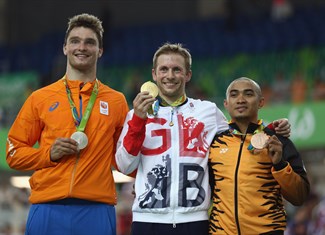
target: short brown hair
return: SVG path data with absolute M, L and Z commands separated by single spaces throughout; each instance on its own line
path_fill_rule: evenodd
M 96 16 L 85 13 L 77 15 L 76 15 L 69 19 L 68 26 L 65 37 L 64 42 L 65 45 L 67 43 L 67 39 L 72 29 L 76 28 L 77 27 L 83 27 L 88 28 L 92 30 L 96 33 L 98 41 L 99 41 L 99 48 L 103 48 L 103 34 L 104 30 L 102 26 L 102 23 Z
M 181 55 L 185 60 L 185 66 L 187 74 L 190 70 L 191 72 L 192 59 L 191 54 L 190 54 L 188 49 L 184 48 L 182 44 L 181 43 L 177 43 L 173 44 L 166 42 L 168 43 L 166 43 L 160 47 L 158 49 L 155 53 L 153 59 L 153 69 L 155 70 L 157 66 L 157 60 L 160 55 L 165 54 L 169 54 L 173 53 Z

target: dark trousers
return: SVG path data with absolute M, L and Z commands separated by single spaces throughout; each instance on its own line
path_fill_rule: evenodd
M 137 222 L 133 222 L 132 225 L 132 230 L 131 235 L 207 235 L 208 233 L 208 221 L 195 221 L 197 222 L 182 223 L 173 225 L 173 224 L 151 223 Z

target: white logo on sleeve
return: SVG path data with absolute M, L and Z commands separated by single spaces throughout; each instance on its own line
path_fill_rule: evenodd
M 13 157 L 16 152 L 15 148 L 13 144 L 9 139 L 8 137 L 7 139 L 8 144 L 9 148 L 8 146 L 8 152 L 10 157 Z

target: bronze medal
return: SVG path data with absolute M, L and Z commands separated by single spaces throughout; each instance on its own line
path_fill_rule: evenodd
M 259 132 L 261 133 L 257 133 L 252 136 L 251 141 L 252 146 L 256 149 L 263 149 L 267 140 L 270 139 L 268 138 L 270 137 L 263 132 Z

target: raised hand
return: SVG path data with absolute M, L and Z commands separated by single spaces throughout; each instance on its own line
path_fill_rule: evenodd
M 138 94 L 133 101 L 133 106 L 135 115 L 136 115 L 139 117 L 144 119 L 147 118 L 147 113 L 152 104 L 154 103 L 155 99 L 151 94 L 150 96 L 148 91 L 144 91 L 139 93 Z
M 272 124 L 276 133 L 276 134 L 281 135 L 285 137 L 290 137 L 291 131 L 291 125 L 286 117 L 281 119 L 275 120 Z

